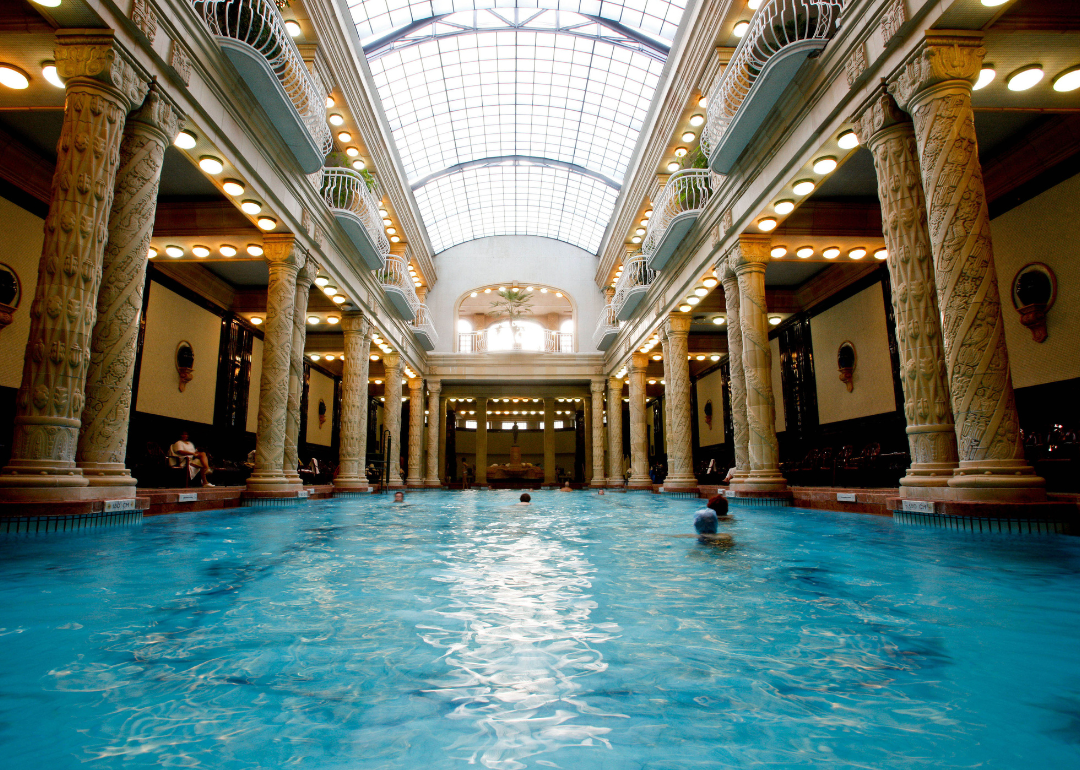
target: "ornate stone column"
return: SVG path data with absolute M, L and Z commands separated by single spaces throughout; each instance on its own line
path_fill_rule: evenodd
M 922 44 L 904 64 L 889 90 L 913 118 L 927 207 L 929 230 L 942 318 L 942 336 L 960 461 L 958 469 L 948 484 L 960 499 L 1035 500 L 1044 499 L 1044 482 L 1025 461 L 1011 379 L 993 255 L 985 190 L 978 156 L 971 103 L 971 86 L 978 75 L 985 50 L 978 33 L 928 32 Z
M 646 380 L 648 355 L 638 352 L 632 355 L 629 373 L 630 381 L 629 392 L 631 447 L 631 476 L 628 483 L 630 489 L 652 489 L 652 483 L 648 473 L 648 447 L 646 417 Z
M 749 429 L 746 400 L 746 383 L 743 360 L 743 341 L 738 280 L 732 267 L 730 255 L 717 266 L 724 290 L 726 311 L 729 372 L 729 407 L 732 413 L 735 468 L 732 478 L 732 483 L 737 483 L 748 476 L 750 468 L 749 449 Z
M 890 275 L 910 452 L 912 462 L 905 477 L 900 480 L 902 497 L 931 496 L 930 489 L 945 487 L 959 464 L 950 402 L 924 196 L 914 129 L 910 117 L 903 113 L 883 86 L 872 96 L 856 118 L 858 136 L 863 137 L 874 158 L 883 217 L 883 229 L 888 253 L 887 264 Z
M 737 488 L 748 491 L 784 491 L 787 485 L 778 468 L 778 443 L 775 431 L 775 404 L 771 386 L 771 351 L 768 338 L 768 323 L 765 296 L 764 275 L 769 258 L 770 242 L 766 236 L 740 236 L 734 267 L 739 287 L 743 350 L 743 366 L 747 389 L 746 396 L 750 466 L 749 474 L 738 482 Z
M 488 399 L 481 397 L 477 397 L 477 427 L 475 439 L 475 459 L 476 463 L 475 480 L 477 486 L 487 486 L 487 443 Z
M 400 465 L 401 448 L 402 361 L 399 353 L 393 352 L 384 355 L 385 378 L 384 383 L 384 429 L 389 431 L 391 446 L 389 455 L 386 459 L 389 464 L 388 487 L 403 487 Z
M 366 475 L 366 469 L 370 350 L 370 323 L 362 312 L 347 312 L 342 314 L 341 324 L 344 338 L 344 348 L 339 459 L 339 472 L 334 481 L 335 490 L 345 492 L 363 492 L 370 489 Z
M 439 468 L 439 463 L 443 450 L 440 444 L 440 424 L 444 428 L 445 422 L 442 417 L 441 401 L 441 381 L 437 379 L 428 379 L 428 409 L 427 444 L 428 448 L 426 462 L 427 471 L 423 486 L 437 488 L 442 486 Z
M 319 270 L 319 266 L 311 254 L 307 254 L 304 264 L 297 274 L 293 315 L 293 329 L 290 356 L 289 387 L 286 415 L 286 425 L 283 467 L 283 473 L 290 482 L 302 486 L 302 481 L 297 471 L 298 463 L 298 448 L 301 418 L 300 412 L 303 387 L 304 350 L 306 343 L 306 320 L 311 285 Z
M 587 398 L 581 399 L 582 405 L 582 413 L 585 424 L 583 471 L 583 481 L 587 484 L 591 482 L 593 465 L 593 449 L 592 438 L 590 433 L 592 424 L 591 415 L 592 407 L 591 400 Z M 574 402 L 576 417 L 576 409 L 577 401 Z M 576 462 L 574 474 L 576 477 Z
M 608 431 L 608 487 L 623 487 L 626 481 L 623 475 L 622 424 L 622 397 L 623 381 L 617 377 L 611 377 L 608 381 L 607 423 Z
M 408 458 L 408 473 L 406 485 L 410 487 L 422 487 L 424 483 L 422 461 L 422 450 L 424 426 L 424 381 L 420 378 L 410 378 L 409 382 L 409 435 Z
M 101 280 L 87 374 L 86 395 L 76 461 L 91 487 L 126 487 L 132 496 L 136 481 L 125 466 L 133 380 L 146 271 L 147 253 L 154 222 L 159 182 L 164 153 L 181 127 L 184 119 L 175 106 L 162 96 L 154 81 L 141 107 L 128 115 L 121 142 L 114 197 L 109 217 L 108 241 L 103 255 Z
M 544 485 L 554 485 L 558 482 L 555 470 L 555 430 L 554 426 L 555 414 L 555 399 L 549 397 L 544 399 L 544 430 L 543 445 Z
M 438 450 L 438 464 L 435 477 L 439 482 L 441 487 L 444 480 L 449 482 L 449 477 L 445 477 L 448 459 L 447 454 L 447 442 L 448 402 L 446 398 L 440 398 L 439 405 Z
M 264 338 L 256 446 L 255 468 L 247 483 L 248 492 L 260 493 L 297 491 L 297 486 L 282 473 L 285 450 L 286 417 L 289 395 L 289 382 L 297 274 L 306 257 L 292 235 L 266 234 L 264 238 L 264 255 L 269 264 L 269 278 Z
M 6 487 L 4 498 L 34 501 L 101 497 L 100 491 L 85 488 L 89 483 L 75 463 L 102 269 L 122 137 L 128 110 L 142 102 L 147 89 L 128 57 L 114 41 L 112 31 L 56 31 L 55 55 L 57 73 L 66 80 L 65 108 L 35 294 L 30 310 L 30 326 L 21 384 L 17 395 L 11 460 L 0 476 L 0 487 Z
M 593 467 L 591 486 L 596 487 L 602 487 L 606 486 L 604 470 L 604 396 L 605 384 L 603 378 L 593 378 L 590 384 L 592 410 L 591 438 L 593 447 Z
M 691 319 L 689 315 L 669 315 L 665 325 L 665 424 L 668 461 L 668 473 L 663 483 L 665 490 L 697 489 L 698 483 L 693 471 L 691 423 L 691 387 L 688 356 L 688 336 L 690 329 Z

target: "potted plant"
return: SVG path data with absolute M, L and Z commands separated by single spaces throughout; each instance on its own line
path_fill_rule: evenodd
M 522 344 L 519 338 L 520 330 L 516 322 L 530 311 L 532 296 L 531 292 L 514 287 L 498 291 L 498 299 L 491 303 L 491 309 L 487 315 L 497 318 L 505 318 L 509 320 L 513 341 L 513 350 L 521 350 Z

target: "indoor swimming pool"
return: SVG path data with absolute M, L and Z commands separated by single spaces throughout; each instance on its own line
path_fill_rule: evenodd
M 527 507 L 511 492 L 431 492 L 394 504 L 386 497 L 311 502 L 301 508 L 232 510 L 151 518 L 141 525 L 86 533 L 0 539 L 0 748 L 7 770 L 164 767 L 442 770 L 448 768 L 607 770 L 722 768 L 1075 768 L 1080 766 L 1080 539 L 983 535 L 898 525 L 888 518 L 790 509 L 740 510 L 721 528 L 734 536 L 732 548 L 703 545 L 690 535 L 696 500 L 666 500 L 651 494 L 536 493 Z

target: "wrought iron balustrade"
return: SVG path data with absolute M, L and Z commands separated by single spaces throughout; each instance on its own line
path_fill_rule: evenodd
M 385 265 L 376 271 L 379 280 L 389 300 L 401 319 L 410 322 L 414 320 L 422 304 L 416 293 L 412 278 L 409 274 L 406 260 L 404 256 L 392 254 L 386 258 Z
M 544 330 L 544 351 L 556 353 L 573 353 L 573 333 L 548 330 Z
M 662 269 L 691 227 L 712 194 L 711 172 L 707 169 L 690 169 L 679 170 L 670 176 L 653 207 L 653 214 L 649 221 L 642 245 L 642 252 L 648 257 L 650 268 Z
M 656 271 L 648 266 L 647 257 L 638 251 L 623 264 L 623 271 L 616 283 L 615 292 L 611 303 L 616 319 L 623 321 L 628 320 L 637 308 L 655 277 Z
M 367 269 L 381 269 L 385 263 L 391 247 L 383 227 L 382 217 L 379 213 L 379 202 L 362 175 L 353 169 L 330 167 L 322 169 L 321 192 L 324 200 L 359 251 Z
M 425 304 L 421 303 L 411 324 L 411 328 L 414 335 L 420 344 L 425 350 L 430 351 L 434 349 L 437 344 L 438 339 L 438 335 L 430 319 L 429 311 Z
M 619 323 L 612 304 L 606 304 L 600 314 L 593 337 L 594 346 L 598 350 L 606 351 L 610 346 L 617 336 L 619 331 Z

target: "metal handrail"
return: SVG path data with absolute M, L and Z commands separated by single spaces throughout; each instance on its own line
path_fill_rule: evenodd
M 638 252 L 627 259 L 623 266 L 623 271 L 616 283 L 615 291 L 611 304 L 612 311 L 616 316 L 626 300 L 629 292 L 633 289 L 651 284 L 656 275 L 656 271 L 648 267 L 647 258 L 643 253 Z
M 412 325 L 414 329 L 421 330 L 425 332 L 433 345 L 437 343 L 438 335 L 429 317 L 429 313 L 425 303 L 420 303 L 413 321 Z
M 412 278 L 408 273 L 407 264 L 403 256 L 390 254 L 386 259 L 385 266 L 376 272 L 381 284 L 386 288 L 396 288 L 403 293 L 414 316 L 422 305 L 416 293 Z
M 594 341 L 603 337 L 610 328 L 616 330 L 620 327 L 616 316 L 613 305 L 609 303 L 605 305 L 599 316 L 594 336 Z
M 326 167 L 322 172 L 321 192 L 325 202 L 332 209 L 344 210 L 353 213 L 361 220 L 377 251 L 385 258 L 389 254 L 390 244 L 383 227 L 382 217 L 379 213 L 379 202 L 361 174 L 351 169 L 336 167 Z
M 326 154 L 332 149 L 332 137 L 326 119 L 326 94 L 306 66 L 289 34 L 276 4 L 271 0 L 192 0 L 194 7 L 212 34 L 233 39 L 245 43 L 260 53 L 267 61 L 317 146 Z
M 548 330 L 544 329 L 544 351 L 555 353 L 573 353 L 573 333 Z
M 712 192 L 711 173 L 708 169 L 691 168 L 678 171 L 671 175 L 653 206 L 653 214 L 649 221 L 646 234 L 642 242 L 642 252 L 646 255 L 652 254 L 659 245 L 664 233 L 675 216 L 686 212 L 700 210 L 705 206 Z
M 844 5 L 843 0 L 766 0 L 751 19 L 750 26 L 739 43 L 722 76 L 708 95 L 707 121 L 701 136 L 701 147 L 707 156 L 718 145 L 768 60 L 785 47 L 798 41 L 831 38 L 836 29 L 836 21 Z

